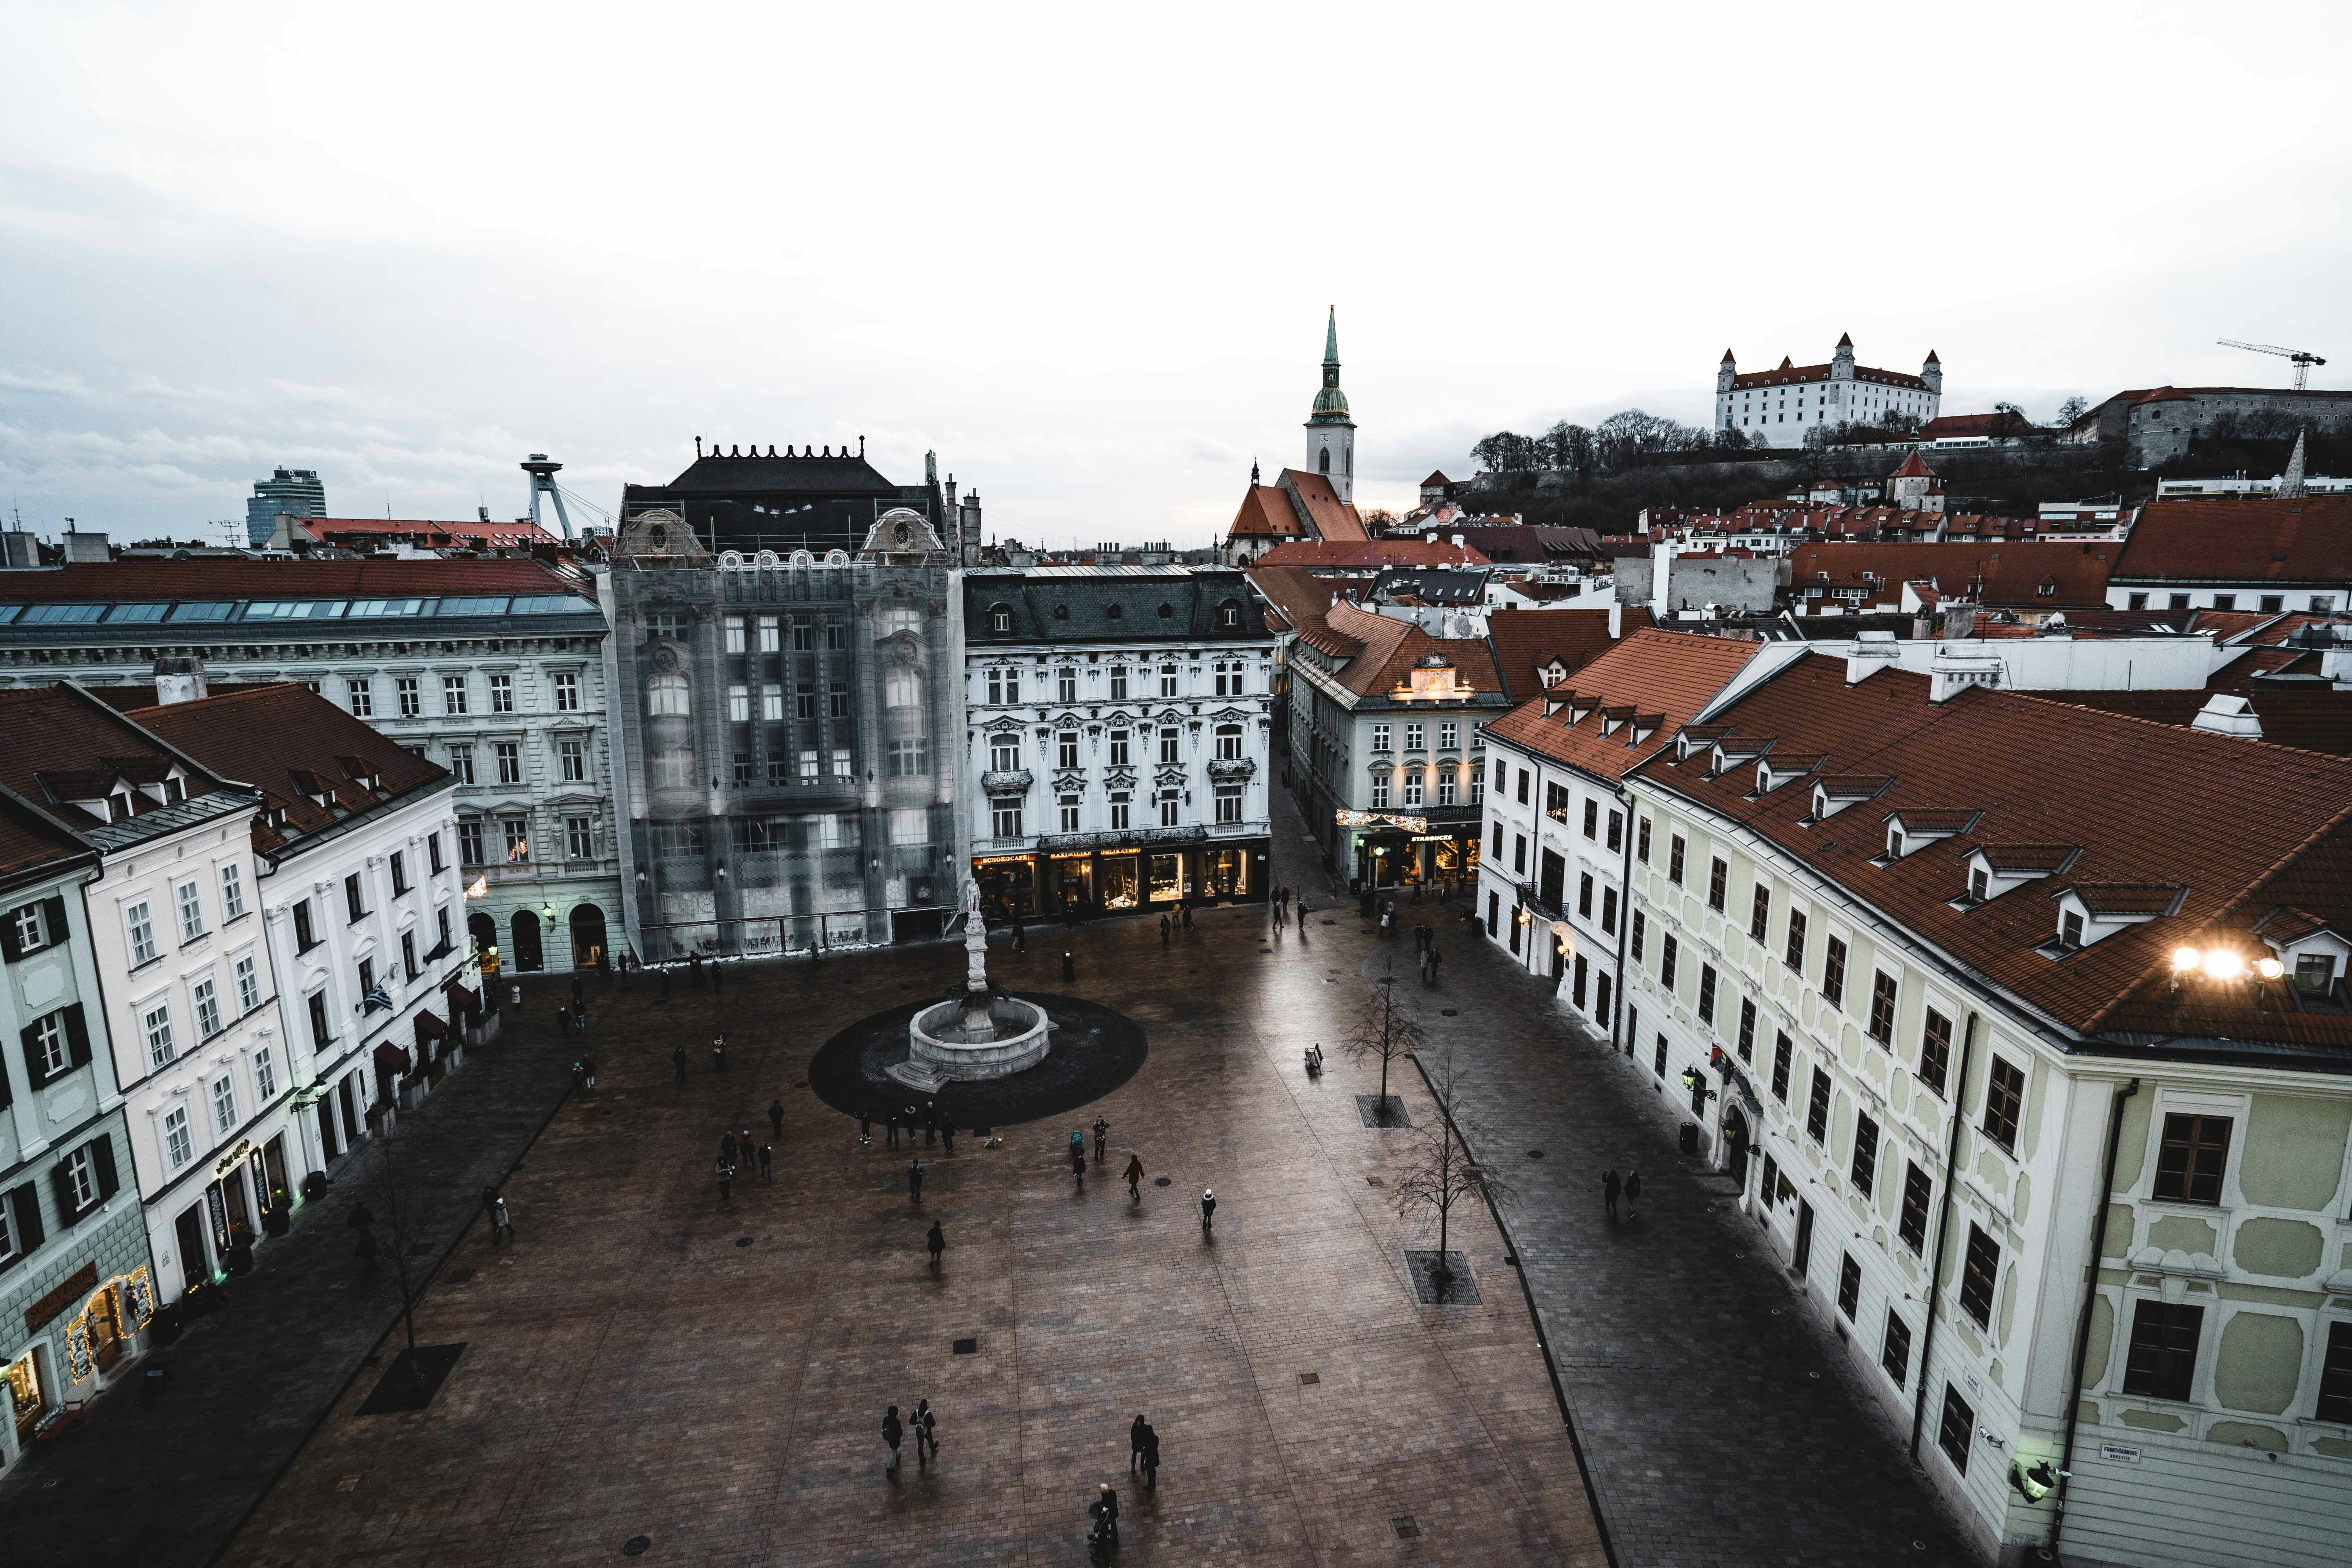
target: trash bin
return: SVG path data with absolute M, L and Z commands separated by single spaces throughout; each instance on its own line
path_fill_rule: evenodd
M 1698 1152 L 1699 1131 L 1696 1124 L 1685 1122 L 1680 1129 L 1679 1147 L 1682 1154 L 1694 1155 Z

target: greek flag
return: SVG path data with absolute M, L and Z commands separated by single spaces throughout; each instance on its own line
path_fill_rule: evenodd
M 380 982 L 365 996 L 365 1011 L 370 1012 L 380 1009 L 390 1011 L 396 1010 L 396 1005 L 385 987 Z

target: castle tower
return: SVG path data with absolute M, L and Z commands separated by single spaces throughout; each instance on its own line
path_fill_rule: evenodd
M 1930 394 L 1939 398 L 1941 394 L 1943 374 L 1939 360 L 1936 353 L 1931 349 L 1924 363 L 1921 377 Z
M 1352 501 L 1354 423 L 1350 417 L 1347 400 L 1339 386 L 1339 366 L 1336 341 L 1336 310 L 1333 306 L 1327 327 L 1327 346 L 1322 370 L 1322 385 L 1315 399 L 1307 429 L 1306 469 L 1327 477 L 1341 502 Z
M 1718 366 L 1717 384 L 1717 389 L 1719 395 L 1728 395 L 1733 389 L 1737 374 L 1736 363 L 1732 351 L 1727 348 Z
M 1850 381 L 1853 378 L 1855 367 L 1855 352 L 1850 334 L 1842 334 L 1833 354 L 1831 373 L 1832 381 Z

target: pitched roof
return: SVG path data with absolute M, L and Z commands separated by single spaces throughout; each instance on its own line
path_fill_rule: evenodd
M 1351 542 L 1295 540 L 1275 547 L 1258 559 L 1256 565 L 1318 567 L 1328 570 L 1374 571 L 1391 566 L 1434 567 L 1476 566 L 1492 563 L 1479 550 L 1442 541 L 1433 543 L 1415 538 L 1386 538 Z
M 2245 697 L 2261 726 L 2262 739 L 2272 744 L 2337 757 L 2352 757 L 2352 689 L 2340 689 L 2325 680 L 2279 682 L 2241 678 L 2226 686 L 2226 694 Z M 2225 689 L 2210 683 L 2202 688 L 2121 690 L 2054 690 L 2045 694 L 2050 700 L 2176 726 L 2191 726 L 2210 700 Z
M 1496 563 L 1541 563 L 1606 555 L 1597 533 L 1588 528 L 1507 523 L 1431 524 L 1429 530 L 1448 542 L 1458 536 L 1464 542 Z
M 1918 450 L 1915 447 L 1907 455 L 1905 461 L 1890 477 L 1895 478 L 1936 478 L 1935 474 L 1925 462 Z
M 1149 567 L 1110 565 L 971 570 L 963 574 L 965 638 L 971 647 L 1022 642 L 1133 642 L 1139 639 L 1263 640 L 1267 634 L 1262 617 L 1247 613 L 1253 602 L 1241 573 L 1232 568 L 1171 565 Z M 1226 626 L 1219 611 L 1230 603 L 1244 609 L 1235 625 Z M 996 631 L 992 621 L 999 608 L 1010 613 L 1010 629 Z
M 289 833 L 271 827 L 266 812 L 254 818 L 253 840 L 256 852 L 276 856 L 337 824 L 378 811 L 420 787 L 455 784 L 449 774 L 298 683 L 251 684 L 201 700 L 133 710 L 124 717 L 193 757 L 215 774 L 258 788 L 268 806 L 282 810 Z M 370 791 L 353 774 L 373 774 L 377 786 Z M 330 797 L 324 806 L 310 797 L 313 790 Z
M 1303 567 L 1267 566 L 1259 562 L 1245 569 L 1244 575 L 1269 605 L 1271 612 L 1293 627 L 1301 626 L 1307 620 L 1318 619 L 1329 606 L 1342 580 L 1318 576 Z
M 1675 732 L 1711 699 L 1763 645 L 1646 628 L 1633 631 L 1585 665 L 1547 698 L 1538 697 L 1487 724 L 1486 734 L 1606 779 L 1616 779 L 1670 742 Z M 1656 727 L 1638 742 L 1633 730 L 1607 719 L 1611 711 L 1657 716 Z M 1547 717 L 1544 709 L 1571 690 L 1591 706 L 1561 709 Z
M 1488 631 L 1497 674 L 1515 703 L 1539 695 L 1544 689 L 1536 671 L 1558 661 L 1571 676 L 1612 647 L 1608 609 L 1503 609 L 1489 612 Z M 1630 608 L 1621 611 L 1621 633 L 1627 635 L 1653 624 L 1648 611 Z
M 1327 542 L 1364 542 L 1370 536 L 1355 506 L 1341 500 L 1328 479 L 1318 474 L 1286 468 L 1277 477 L 1277 485 L 1305 509 L 1317 536 Z
M 1785 749 L 1825 752 L 1824 772 L 1870 772 L 1893 781 L 1871 803 L 1811 825 L 1811 792 L 1789 788 L 1749 799 L 1752 776 L 1738 770 L 1710 780 L 1701 761 L 1649 763 L 1642 777 L 1769 840 L 1794 859 L 2067 1027 L 2086 1035 L 2116 1032 L 2325 1045 L 2343 1048 L 2343 1066 L 2352 1069 L 2352 1015 L 2299 1010 L 2277 994 L 2190 982 L 2174 995 L 2168 956 L 2177 946 L 2222 941 L 2259 956 L 2251 927 L 2280 904 L 2352 919 L 2352 762 L 2111 714 L 2049 697 L 1979 688 L 1932 704 L 1927 678 L 1887 669 L 1849 687 L 1842 659 L 1807 655 L 1713 717 Z M 1953 907 L 1967 887 L 1967 858 L 1980 847 L 2045 846 L 2039 867 L 2076 885 L 2135 884 L 2182 889 L 2176 912 L 2132 924 L 2056 960 L 2039 950 L 2057 935 L 2053 879 L 2038 879 L 1975 906 Z M 1940 838 L 1882 866 L 1885 815 L 1914 806 L 1982 810 L 1973 832 Z M 2053 767 L 2063 767 L 2065 787 L 2051 788 Z
M 1779 367 L 1772 371 L 1736 374 L 1733 383 L 1734 390 L 1769 385 L 1828 381 L 1833 366 L 1824 363 L 1798 367 L 1785 357 Z M 1892 385 L 1925 391 L 1925 382 L 1920 376 L 1856 365 L 1853 370 L 1851 379 L 1859 383 Z
M 1801 543 L 1790 552 L 1792 594 L 1810 584 L 1895 586 L 1908 581 L 1926 581 L 1947 595 L 1965 595 L 1986 606 L 2042 609 L 2104 608 L 2110 564 L 2117 547 L 2105 540 L 2081 542 L 1980 543 L 1941 542 Z
M 1434 470 L 1421 482 L 1421 488 L 1450 486 L 1454 482 L 1440 470 Z
M 896 486 L 866 460 L 862 452 L 851 456 L 845 447 L 839 454 L 777 456 L 772 445 L 767 456 L 752 455 L 721 455 L 714 447 L 699 457 L 666 487 L 632 487 L 642 489 L 665 489 L 685 493 L 730 493 L 834 491 L 864 492 L 896 491 L 903 487 Z
M 1498 692 L 1503 689 L 1485 638 L 1435 638 L 1409 620 L 1380 616 L 1341 600 L 1332 605 L 1323 619 L 1328 629 L 1360 644 L 1360 650 L 1337 673 L 1340 685 L 1360 696 L 1382 697 L 1407 681 L 1409 672 L 1422 659 L 1438 654 L 1453 663 L 1462 684 L 1481 694 Z
M 251 798 L 200 767 L 188 767 L 134 723 L 75 686 L 59 684 L 0 691 L 0 784 L 31 805 L 83 844 L 110 851 L 252 803 Z M 73 803 L 109 795 L 118 781 L 142 786 L 159 783 L 176 764 L 184 778 L 182 800 L 157 800 L 137 787 L 129 792 L 131 815 L 125 819 L 97 814 Z
M 471 544 L 499 548 L 518 548 L 534 545 L 557 546 L 562 542 L 557 535 L 527 519 L 510 521 L 465 520 L 451 521 L 370 518 L 353 519 L 289 517 L 291 524 L 314 539 L 330 542 L 354 540 L 364 545 L 381 538 L 424 539 L 438 545 Z
M 2168 500 L 2146 507 L 2125 544 L 2113 574 L 2117 581 L 2149 582 L 2278 584 L 2284 586 L 2352 584 L 2352 496 L 2315 496 L 2300 498 L 2223 497 Z
M 1277 486 L 1254 485 L 1248 487 L 1228 531 L 1228 539 L 1259 538 L 1298 539 L 1307 535 L 1288 500 L 1287 495 Z

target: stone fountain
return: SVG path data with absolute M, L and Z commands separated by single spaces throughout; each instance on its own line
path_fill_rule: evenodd
M 908 1025 L 908 1060 L 887 1068 L 889 1078 L 926 1094 L 936 1093 L 946 1082 L 996 1078 L 1018 1072 L 1043 1060 L 1049 1051 L 1051 1026 L 1043 1009 L 1030 1003 L 991 994 L 985 970 L 985 932 L 976 880 L 965 883 L 967 977 L 962 996 L 918 1012 Z

